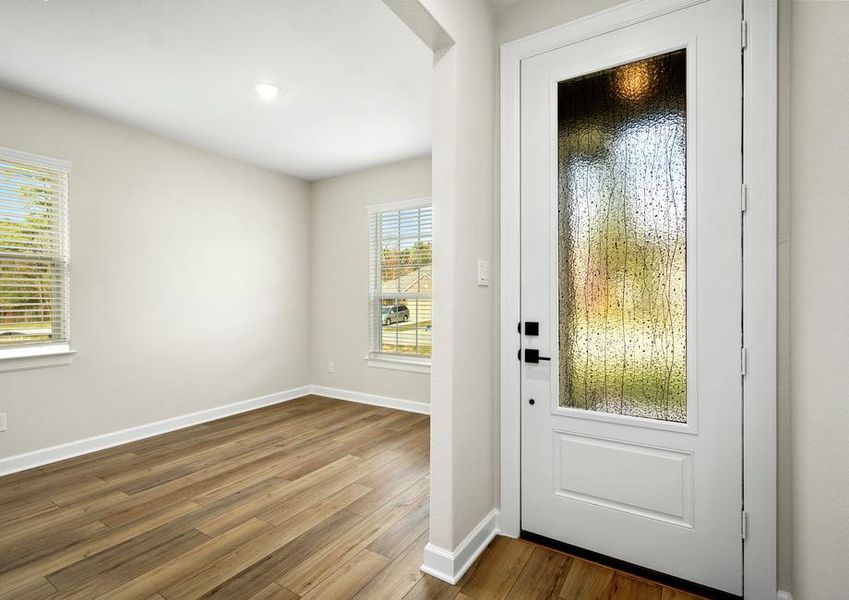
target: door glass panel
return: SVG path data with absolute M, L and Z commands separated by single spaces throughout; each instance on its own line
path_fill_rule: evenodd
M 686 50 L 681 50 L 561 82 L 558 86 L 558 160 L 559 348 L 560 406 L 675 422 L 687 422 L 686 375 Z

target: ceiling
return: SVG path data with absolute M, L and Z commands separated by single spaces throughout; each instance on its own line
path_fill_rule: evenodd
M 499 12 L 507 8 L 515 5 L 525 1 L 526 0 L 487 0 L 488 4 L 497 12 Z
M 218 153 L 309 180 L 313 180 L 430 152 L 432 125 L 432 53 L 384 4 L 382 0 L 0 0 L 0 84 L 108 117 Z M 279 84 L 282 92 L 270 101 L 260 97 L 253 88 L 259 80 Z

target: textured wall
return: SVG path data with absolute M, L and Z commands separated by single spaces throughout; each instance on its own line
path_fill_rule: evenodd
M 488 5 L 482 0 L 421 0 L 417 11 L 400 10 L 408 3 L 401 0 L 386 0 L 419 36 L 436 46 L 434 74 L 435 106 L 435 126 L 433 142 L 434 296 L 434 337 L 431 386 L 431 498 L 430 543 L 452 551 L 494 506 L 493 479 L 497 459 L 493 448 L 495 407 L 493 288 L 476 286 L 476 259 L 493 259 L 494 164 L 493 159 L 494 89 L 494 25 Z M 452 39 L 452 46 L 444 48 L 440 40 Z M 432 35 L 434 27 L 444 30 L 437 36 Z
M 319 385 L 422 402 L 430 402 L 430 376 L 426 373 L 415 373 L 367 366 L 365 359 L 369 351 L 368 328 L 368 280 L 369 258 L 367 209 L 368 205 L 431 196 L 431 160 L 427 157 L 392 164 L 315 182 L 312 186 L 311 217 L 311 291 L 312 383 Z M 328 373 L 328 361 L 334 362 L 335 373 Z
M 0 88 L 0 145 L 71 160 L 70 193 L 72 346 L 78 352 L 72 365 L 0 374 L 0 410 L 8 413 L 9 430 L 0 434 L 0 458 L 305 385 L 309 382 L 309 185 L 301 181 L 184 146 L 144 132 Z
M 790 53 L 790 155 L 790 372 L 792 408 L 793 512 L 793 590 L 796 600 L 845 599 L 849 590 L 849 430 L 849 270 L 846 257 L 849 253 L 849 113 L 846 106 L 849 93 L 849 3 L 798 1 L 792 3 Z

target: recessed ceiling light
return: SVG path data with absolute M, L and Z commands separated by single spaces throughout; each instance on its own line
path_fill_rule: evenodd
M 255 89 L 258 94 L 262 97 L 266 99 L 270 99 L 274 97 L 279 93 L 280 89 L 277 85 L 272 83 L 266 82 L 260 82 L 255 85 Z

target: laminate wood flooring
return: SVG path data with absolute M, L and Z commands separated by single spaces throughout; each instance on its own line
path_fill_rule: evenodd
M 196 598 L 314 600 L 337 599 L 439 599 L 454 600 L 516 598 L 694 600 L 692 596 L 523 541 L 497 537 L 459 584 L 452 587 L 419 571 L 428 530 L 429 468 L 429 420 L 428 416 L 310 396 L 0 478 L 0 600 L 79 598 L 178 600 Z

